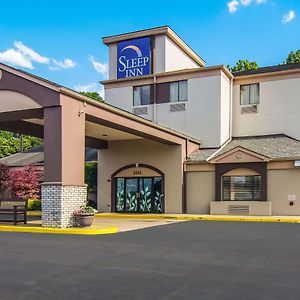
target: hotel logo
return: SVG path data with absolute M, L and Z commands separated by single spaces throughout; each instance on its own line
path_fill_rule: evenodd
M 127 41 L 123 41 L 118 43 L 117 48 L 117 55 L 118 59 L 117 68 L 117 78 L 123 78 L 140 76 L 147 75 L 151 74 L 151 60 L 150 41 L 150 37 L 146 37 L 144 38 L 140 38 Z

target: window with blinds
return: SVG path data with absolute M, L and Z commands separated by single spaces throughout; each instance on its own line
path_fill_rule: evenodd
M 241 85 L 240 88 L 240 103 L 242 106 L 247 105 L 259 104 L 260 102 L 260 85 L 258 84 L 252 84 L 248 85 Z
M 222 176 L 222 187 L 223 201 L 261 201 L 261 176 Z

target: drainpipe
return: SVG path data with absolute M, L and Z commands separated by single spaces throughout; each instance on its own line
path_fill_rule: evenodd
M 156 95 L 157 97 L 156 88 L 156 84 L 157 80 L 155 75 L 154 77 L 154 96 L 153 111 L 153 122 L 157 124 L 157 99 Z
M 186 161 L 188 157 L 188 139 L 185 139 L 185 160 L 184 162 L 183 160 L 183 175 L 182 192 L 182 213 L 185 214 L 187 213 L 187 196 L 186 179 L 186 166 L 185 162 Z
M 232 132 L 233 122 L 232 118 L 233 114 L 232 112 L 233 108 L 233 76 L 230 80 L 230 106 L 229 119 L 230 117 L 229 124 L 229 140 L 231 140 L 232 136 Z

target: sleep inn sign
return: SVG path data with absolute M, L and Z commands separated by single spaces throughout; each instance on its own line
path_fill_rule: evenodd
M 151 67 L 150 41 L 150 37 L 140 38 L 131 40 L 123 41 L 118 43 L 117 52 L 118 56 L 117 73 L 117 77 L 119 78 L 134 77 L 138 76 L 149 75 Z

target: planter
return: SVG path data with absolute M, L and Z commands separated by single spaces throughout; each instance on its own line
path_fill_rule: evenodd
M 79 226 L 84 227 L 91 226 L 93 222 L 94 218 L 94 214 L 83 214 L 79 215 L 75 215 L 76 219 L 78 220 Z

